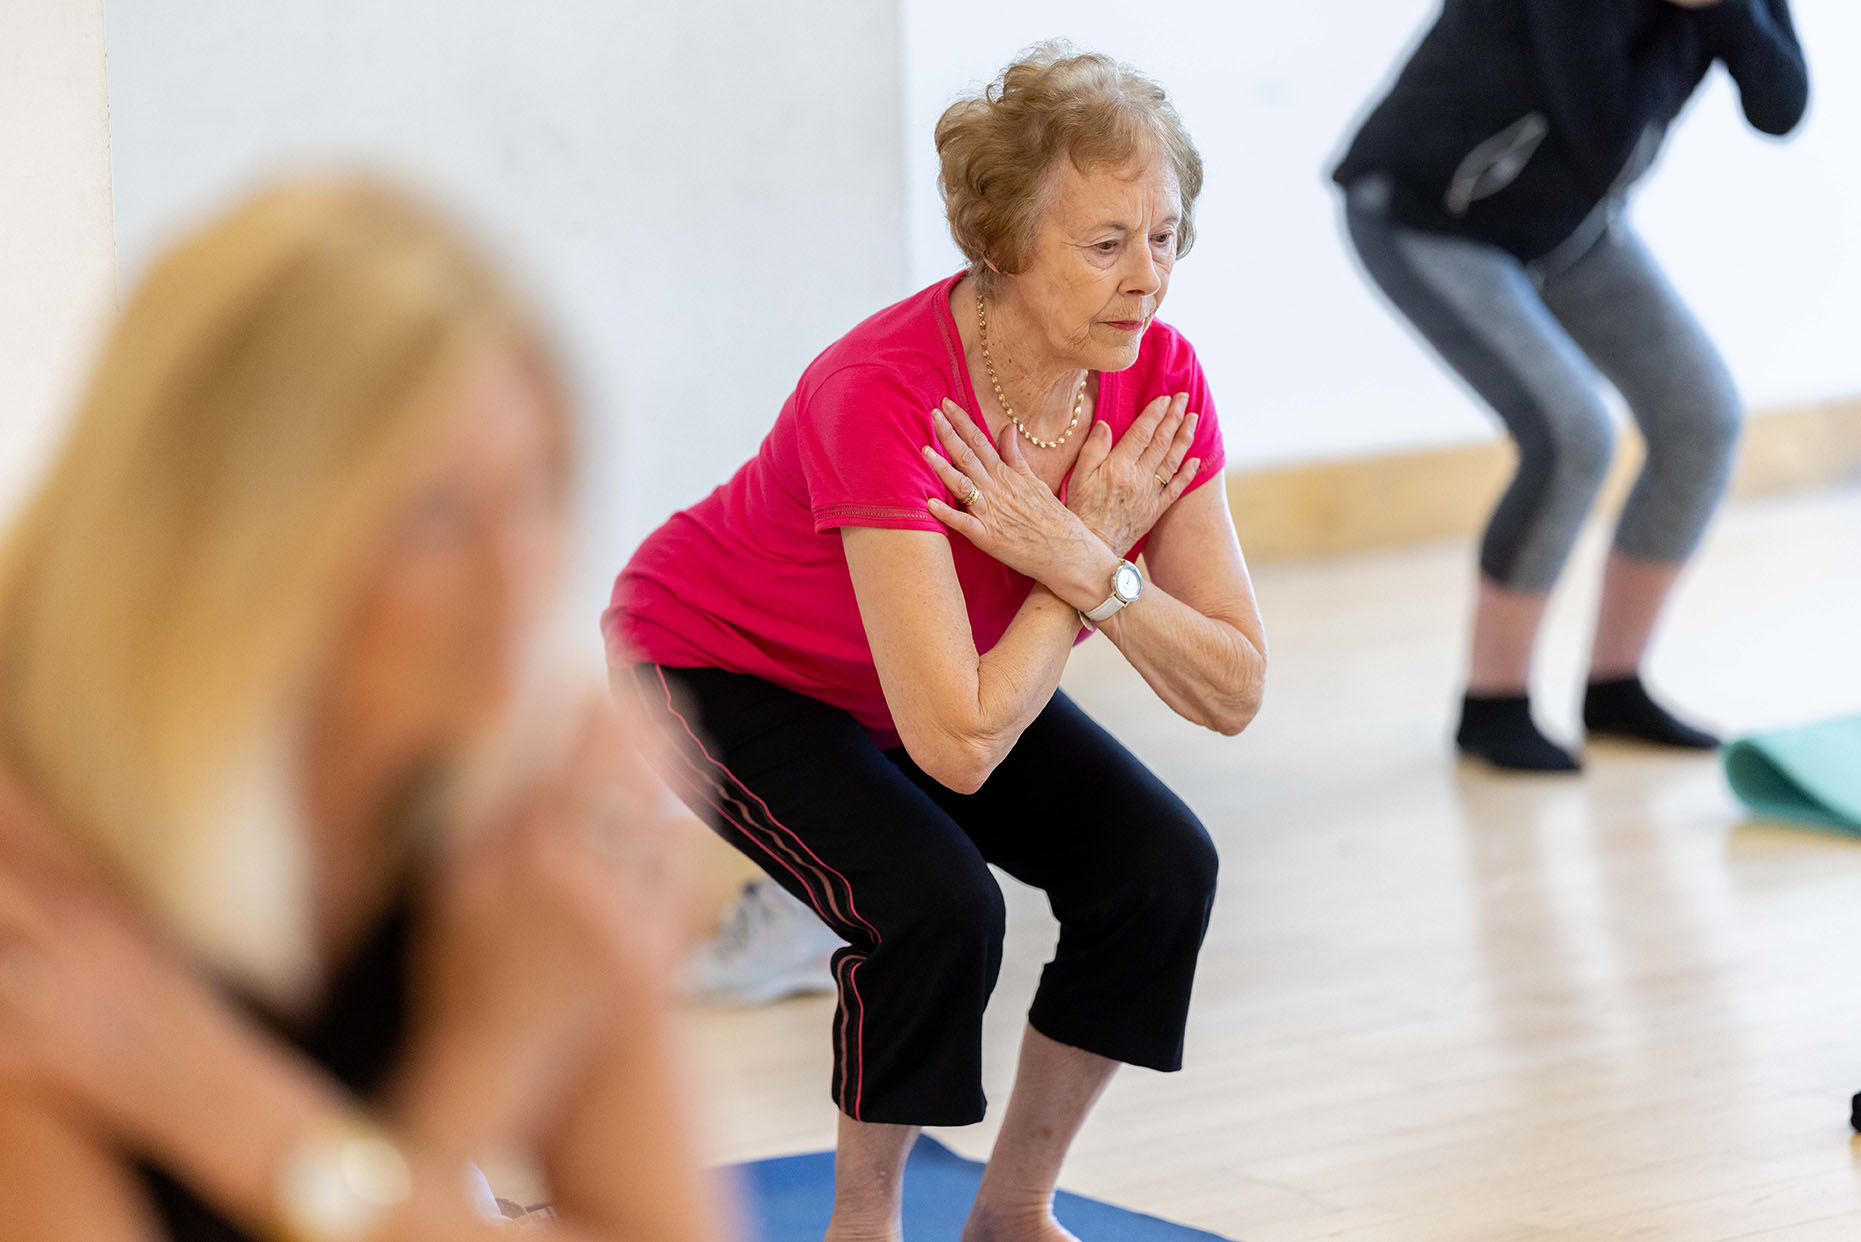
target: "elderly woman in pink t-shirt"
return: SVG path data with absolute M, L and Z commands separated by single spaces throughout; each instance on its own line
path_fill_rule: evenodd
M 715 492 L 652 534 L 621 575 L 604 625 L 618 690 L 642 696 L 682 749 L 668 776 L 681 797 L 849 942 L 835 957 L 834 1098 L 842 1112 L 831 1240 L 897 1238 L 901 1163 L 919 1127 L 981 1120 L 980 1021 L 999 968 L 1004 906 L 990 863 L 1047 892 L 1062 933 L 1030 1013 L 1016 1086 L 965 1239 L 1065 1239 L 1049 1208 L 1063 1154 L 1119 1062 L 1179 1069 L 1192 980 L 1214 893 L 1217 857 L 1205 830 L 1179 798 L 1057 689 L 1070 649 L 1097 626 L 1180 716 L 1230 736 L 1247 727 L 1261 701 L 1266 660 L 1261 624 L 1220 482 L 1225 454 L 1207 381 L 1187 340 L 1154 317 L 1191 235 L 1202 162 L 1161 88 L 1113 60 L 1046 46 L 1009 67 L 989 90 L 951 106 L 935 130 L 949 220 L 971 266 L 862 322 L 809 365 L 758 455 Z

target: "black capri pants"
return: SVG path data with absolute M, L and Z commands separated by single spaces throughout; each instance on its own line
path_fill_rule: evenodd
M 1045 892 L 1062 931 L 1028 1016 L 1033 1027 L 1052 1040 L 1120 1061 L 1163 1071 L 1179 1070 L 1194 973 L 1216 886 L 1217 854 L 1203 826 L 1174 793 L 1062 693 L 1057 693 L 978 792 L 958 795 L 923 773 L 903 749 L 883 750 L 848 713 L 751 675 L 642 664 L 627 672 L 651 717 L 675 747 L 666 780 L 688 806 L 849 942 L 832 960 L 837 997 L 832 1098 L 846 1115 L 865 1122 L 954 1126 L 980 1122 L 987 1107 L 981 1084 L 981 1020 L 1000 968 L 1004 902 L 988 863 Z

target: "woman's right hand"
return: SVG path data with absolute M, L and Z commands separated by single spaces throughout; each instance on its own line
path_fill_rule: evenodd
M 999 453 L 968 414 L 949 399 L 933 415 L 944 456 L 927 446 L 921 451 L 944 483 L 959 500 L 959 508 L 932 497 L 928 504 L 932 515 L 1000 563 L 1039 582 L 1076 609 L 1091 609 L 1103 601 L 1103 587 L 1117 558 L 1029 467 L 1020 449 L 1018 431 L 1011 426 L 1003 434 Z M 961 501 L 973 493 L 974 499 L 964 506 Z
M 557 1114 L 597 1044 L 612 1047 L 668 1009 L 674 973 L 683 948 L 686 883 L 683 854 L 659 810 L 659 791 L 644 754 L 643 731 L 608 703 L 590 703 L 567 761 L 447 863 L 431 905 L 416 980 L 414 1040 L 396 1096 L 405 1119 L 436 1142 L 473 1151 L 509 1149 L 534 1141 Z

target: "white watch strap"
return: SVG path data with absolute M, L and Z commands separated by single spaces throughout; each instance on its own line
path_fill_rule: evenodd
M 1107 619 L 1135 600 L 1141 594 L 1142 582 L 1136 567 L 1128 561 L 1122 561 L 1113 576 L 1112 592 L 1109 598 L 1092 610 L 1080 614 L 1083 624 L 1094 625 Z M 1128 570 L 1137 582 L 1128 599 L 1119 590 L 1119 577 Z

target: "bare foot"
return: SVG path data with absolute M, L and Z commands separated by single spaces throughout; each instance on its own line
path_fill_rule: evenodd
M 964 1229 L 961 1242 L 1081 1242 L 1078 1238 L 1059 1224 L 1046 1207 L 1031 1211 L 1005 1212 L 986 1207 L 979 1202 L 973 1209 Z

